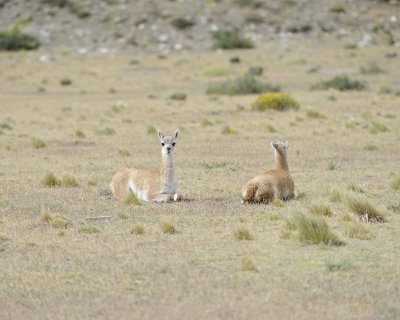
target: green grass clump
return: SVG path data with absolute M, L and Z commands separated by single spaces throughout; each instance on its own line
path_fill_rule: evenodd
M 249 257 L 245 256 L 244 255 L 241 259 L 241 270 L 244 271 L 257 271 L 257 269 L 254 263 Z
M 364 149 L 368 151 L 374 151 L 378 149 L 376 145 L 372 144 L 369 144 L 365 146 Z
M 178 17 L 171 20 L 171 25 L 175 28 L 180 30 L 184 30 L 192 27 L 196 24 L 195 23 L 193 20 L 180 17 Z
M 390 183 L 390 187 L 395 191 L 396 191 L 400 190 L 400 175 L 396 175 L 398 176 L 393 176 L 391 181 Z
M 254 47 L 253 42 L 249 39 L 241 36 L 238 31 L 228 31 L 220 30 L 222 31 L 217 31 L 212 34 L 212 36 L 214 43 L 214 49 L 249 49 Z
M 78 187 L 79 185 L 79 184 L 74 176 L 70 175 L 66 174 L 68 175 L 64 175 L 61 180 L 61 185 L 65 187 Z
M 54 227 L 55 228 L 60 228 L 58 229 L 66 228 L 68 224 L 68 222 L 66 218 L 60 215 L 56 215 L 51 218 L 50 225 Z
M 229 126 L 224 126 L 221 131 L 222 134 L 226 135 L 230 135 L 237 134 L 238 132 L 237 130 L 233 129 Z
M 119 155 L 120 155 L 124 157 L 128 156 L 131 154 L 127 151 L 129 150 L 123 149 L 121 149 L 118 151 Z
M 347 185 L 347 190 L 352 191 L 358 193 L 364 193 L 365 191 L 363 186 L 359 184 L 353 183 L 351 183 Z
M 247 229 L 243 227 L 240 227 L 233 231 L 233 235 L 236 240 L 253 240 L 253 236 L 251 234 Z
M 345 243 L 340 240 L 338 236 L 334 233 L 326 222 L 324 218 L 320 217 L 312 216 L 299 212 L 294 212 L 287 218 L 286 229 L 287 229 L 284 235 L 290 238 L 294 238 L 307 243 L 318 244 L 322 243 L 332 245 L 342 245 Z
M 349 209 L 361 217 L 367 217 L 368 221 L 375 222 L 384 222 L 385 220 L 386 213 L 379 209 L 373 204 L 365 197 L 359 194 L 351 193 L 347 193 L 342 199 Z
M 342 197 L 342 195 L 340 191 L 336 189 L 333 189 L 329 191 L 329 198 L 331 202 L 336 203 L 341 201 Z
M 137 198 L 135 194 L 131 193 L 130 193 L 125 197 L 124 202 L 125 204 L 130 205 L 140 205 L 142 204 L 138 198 Z
M 40 149 L 45 147 L 46 146 L 44 141 L 42 139 L 35 137 L 33 137 L 31 141 L 32 142 L 32 146 L 37 149 Z
M 143 235 L 145 231 L 143 226 L 139 224 L 137 224 L 131 229 L 130 233 L 136 235 Z
M 281 215 L 277 212 L 272 212 L 268 214 L 267 217 L 270 221 L 276 221 L 281 219 Z
M 97 226 L 90 224 L 84 224 L 78 228 L 78 232 L 80 233 L 91 234 L 96 233 L 100 233 L 101 231 Z
M 306 113 L 307 118 L 312 119 L 326 119 L 327 117 L 323 114 L 318 111 L 314 110 L 307 110 Z
M 219 65 L 209 65 L 200 71 L 200 75 L 202 76 L 209 77 L 216 77 L 225 76 L 229 74 L 230 73 L 230 69 L 226 67 Z
M 335 3 L 332 3 L 329 9 L 329 11 L 336 13 L 344 13 L 345 11 L 344 5 L 342 3 L 338 2 L 333 2 Z
M 47 187 L 54 187 L 61 186 L 61 180 L 52 172 L 47 172 L 41 182 L 42 184 L 43 185 Z
M 263 94 L 256 98 L 256 99 L 252 104 L 253 109 L 258 111 L 273 110 L 281 111 L 294 110 L 298 110 L 300 106 L 299 103 L 288 94 L 279 92 L 268 92 Z
M 147 133 L 149 134 L 153 134 L 157 133 L 157 132 L 156 128 L 152 125 L 148 125 L 147 128 Z
M 72 84 L 72 80 L 69 78 L 65 77 L 60 80 L 60 85 L 64 86 L 68 86 Z
M 169 98 L 172 100 L 174 100 L 183 101 L 187 99 L 187 94 L 182 92 L 176 92 L 172 94 L 171 94 Z
M 205 168 L 209 170 L 214 169 L 226 168 L 228 164 L 228 163 L 224 161 L 220 162 L 215 162 L 207 163 L 204 161 L 203 160 L 202 166 Z
M 79 138 L 85 138 L 85 136 L 84 132 L 80 129 L 79 128 L 75 130 L 75 136 Z
M 360 68 L 360 73 L 365 75 L 376 74 L 380 74 L 385 72 L 384 70 L 379 67 L 376 63 L 377 62 L 372 62 L 367 65 Z
M 372 234 L 371 230 L 369 226 L 357 220 L 353 219 L 348 223 L 346 224 L 345 229 L 345 235 L 350 238 L 354 238 L 362 240 L 368 240 L 372 238 Z
M 15 22 L 4 31 L 0 32 L 0 50 L 10 51 L 29 50 L 34 50 L 40 47 L 40 42 L 35 36 L 25 33 L 20 30 L 22 25 L 24 22 L 23 20 L 19 20 Z
M 357 80 L 351 80 L 348 76 L 344 75 L 342 76 L 337 76 L 333 78 L 330 80 L 325 81 L 321 81 L 310 88 L 313 90 L 322 90 L 335 89 L 341 91 L 346 91 L 355 90 L 360 91 L 366 89 L 366 85 L 362 82 Z
M 129 106 L 125 103 L 121 101 L 118 101 L 114 102 L 111 106 L 111 111 L 115 113 L 119 113 L 120 112 Z
M 372 121 L 369 126 L 369 132 L 373 134 L 381 133 L 390 131 L 389 130 L 389 128 L 384 124 L 376 121 Z
M 309 208 L 309 212 L 315 215 L 323 216 L 328 217 L 332 216 L 333 213 L 332 212 L 330 205 L 325 203 L 314 203 L 316 204 L 312 204 Z
M 163 233 L 168 234 L 175 234 L 177 231 L 175 227 L 171 222 L 164 220 L 160 220 L 160 225 Z
M 350 260 L 349 259 L 339 260 L 335 260 L 327 259 L 324 261 L 324 265 L 328 271 L 334 272 L 335 271 L 341 271 L 348 270 L 352 268 L 352 264 Z
M 265 83 L 256 79 L 255 77 L 248 74 L 245 75 L 232 80 L 228 80 L 217 83 L 210 84 L 207 89 L 206 93 L 214 95 L 236 95 L 257 94 L 265 92 L 275 92 L 280 91 L 280 87 L 277 85 Z
M 273 206 L 278 207 L 284 207 L 284 202 L 280 199 L 277 197 L 275 197 L 271 203 Z

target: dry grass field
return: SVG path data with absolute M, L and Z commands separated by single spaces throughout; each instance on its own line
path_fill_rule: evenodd
M 92 54 L 84 56 L 62 53 L 47 54 L 48 61 L 41 63 L 41 53 L 0 53 L 0 319 L 262 319 L 400 319 L 400 78 L 400 50 L 393 48 L 371 47 L 352 50 L 322 42 L 260 47 L 254 50 L 177 54 L 164 56 L 123 54 L 108 56 Z M 157 167 L 160 160 L 160 145 L 154 128 L 171 135 L 177 127 L 181 130 L 175 153 L 175 163 L 180 192 L 186 200 L 178 203 L 130 205 L 113 200 L 107 187 L 114 172 L 124 166 Z M 289 140 L 289 164 L 296 187 L 296 199 L 283 203 L 245 205 L 240 203 L 241 188 L 248 179 L 273 164 L 272 139 Z M 216 96 L 205 94 L 208 84 L 243 75 L 252 66 L 263 66 L 264 72 L 258 79 L 279 85 L 301 104 L 298 111 L 253 111 L 251 105 L 258 95 Z M 297 210 L 311 217 L 321 215 L 343 245 L 313 244 L 289 228 L 291 219 Z M 365 91 L 310 90 L 311 85 L 341 74 L 367 82 Z M 384 222 L 366 221 L 362 207 L 368 199 L 373 210 L 385 216 Z M 60 186 L 48 187 L 41 182 L 50 171 L 62 180 Z M 175 92 L 187 94 L 186 100 L 170 99 Z M 228 60 L 239 55 L 241 63 L 233 64 Z M 374 61 L 383 72 L 370 68 Z M 361 206 L 360 217 L 353 213 Z

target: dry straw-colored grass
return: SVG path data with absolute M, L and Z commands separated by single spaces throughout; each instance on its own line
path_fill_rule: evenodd
M 135 224 L 137 225 L 134 225 L 132 229 L 130 231 L 131 234 L 138 235 L 143 235 L 145 232 L 145 230 L 143 226 L 139 224 Z
M 239 227 L 233 231 L 233 235 L 236 240 L 253 240 L 253 237 L 249 230 L 243 227 Z
M 318 215 L 328 217 L 332 216 L 333 213 L 331 208 L 329 204 L 323 203 L 313 203 L 309 208 L 309 212 L 315 215 Z
M 175 227 L 170 221 L 164 220 L 160 220 L 160 225 L 161 229 L 164 234 L 173 234 L 177 233 L 177 231 Z
M 386 212 L 383 210 L 378 208 L 369 200 L 365 196 L 350 192 L 345 194 L 342 201 L 346 204 L 349 209 L 360 216 L 364 218 L 365 217 L 368 221 L 375 222 L 382 222 L 386 221 Z

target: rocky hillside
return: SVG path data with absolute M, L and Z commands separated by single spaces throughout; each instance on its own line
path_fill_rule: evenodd
M 358 46 L 380 44 L 400 46 L 400 0 L 343 0 L 339 1 L 325 0 L 187 0 L 9 0 L 0 0 L 0 27 L 2 31 L 17 20 L 25 21 L 23 30 L 37 36 L 42 44 L 42 49 L 69 49 L 80 52 L 93 51 L 107 52 L 135 48 L 153 51 L 194 50 L 209 50 L 213 45 L 211 33 L 217 30 L 238 30 L 242 35 L 252 39 L 255 44 L 271 41 L 285 41 L 289 38 L 313 37 L 318 38 L 334 37 L 342 39 L 344 43 L 350 46 Z

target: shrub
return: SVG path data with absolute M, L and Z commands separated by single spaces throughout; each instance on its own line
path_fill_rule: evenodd
M 252 240 L 253 238 L 253 237 L 249 231 L 245 228 L 244 227 L 240 227 L 233 231 L 233 235 L 236 240 Z
M 221 132 L 222 134 L 227 135 L 237 134 L 238 132 L 237 130 L 233 129 L 227 125 L 228 126 L 224 126 Z
M 366 85 L 362 82 L 357 80 L 352 80 L 345 75 L 341 76 L 337 76 L 333 78 L 330 80 L 325 81 L 321 81 L 310 88 L 313 90 L 322 90 L 335 89 L 341 91 L 346 91 L 355 90 L 360 91 L 366 89 Z
M 65 77 L 61 79 L 60 80 L 60 85 L 64 86 L 68 86 L 72 84 L 72 80 L 69 78 Z
M 177 29 L 182 30 L 184 30 L 190 28 L 195 25 L 195 22 L 193 20 L 180 17 L 178 17 L 171 20 L 171 25 Z
M 32 140 L 32 146 L 37 149 L 40 149 L 45 147 L 45 144 L 43 140 L 39 138 L 33 137 Z
M 58 228 L 62 229 L 67 227 L 68 223 L 67 219 L 64 217 L 60 215 L 57 215 L 53 217 L 52 218 L 50 221 L 50 225 L 54 227 L 54 228 Z
M 85 138 L 85 136 L 84 132 L 80 129 L 79 128 L 75 130 L 75 136 L 79 138 Z
M 280 86 L 262 82 L 256 79 L 255 77 L 245 73 L 245 75 L 232 80 L 227 80 L 222 82 L 211 84 L 208 87 L 206 92 L 207 94 L 224 95 L 235 95 L 256 94 L 266 92 L 275 92 L 280 91 Z
M 321 203 L 314 203 L 316 204 L 312 204 L 309 209 L 310 213 L 317 215 L 329 217 L 333 215 L 331 208 L 329 204 Z
M 176 92 L 172 94 L 171 94 L 169 98 L 172 100 L 178 100 L 183 101 L 187 99 L 187 94 L 185 93 L 180 92 Z
M 345 243 L 339 239 L 339 238 L 331 229 L 324 219 L 325 218 L 320 217 L 310 216 L 300 212 L 293 212 L 287 219 L 286 228 L 287 230 L 285 234 L 286 235 L 304 242 L 315 244 L 321 244 L 319 243 L 334 245 L 342 245 Z
M 389 128 L 384 124 L 376 121 L 372 121 L 369 126 L 369 132 L 373 134 L 381 133 L 384 132 L 388 132 L 389 130 Z
M 344 202 L 350 210 L 362 217 L 367 217 L 368 221 L 377 222 L 384 222 L 386 213 L 379 209 L 374 205 L 365 197 L 359 194 L 351 193 L 347 193 L 343 198 Z
M 52 172 L 48 172 L 42 180 L 41 182 L 42 184 L 43 185 L 47 187 L 52 187 L 61 186 L 61 182 L 59 178 L 57 178 L 55 174 Z
M 325 266 L 327 270 L 332 272 L 335 271 L 341 271 L 351 269 L 352 265 L 351 261 L 347 259 L 341 260 L 337 260 L 335 261 L 330 259 L 326 259 L 324 262 L 324 266 Z
M 345 11 L 345 9 L 342 3 L 338 2 L 334 2 L 329 9 L 329 11 L 336 13 L 344 13 Z
M 256 98 L 252 105 L 253 109 L 261 111 L 268 110 L 266 109 L 281 111 L 286 111 L 291 109 L 298 110 L 300 106 L 298 102 L 292 98 L 289 94 L 285 93 L 273 92 L 269 92 L 263 94 Z
M 253 48 L 254 46 L 253 42 L 249 39 L 241 36 L 238 31 L 217 31 L 213 33 L 212 37 L 214 41 L 214 48 L 219 49 L 244 49 Z
M 171 222 L 163 220 L 161 220 L 160 223 L 161 228 L 163 233 L 168 234 L 175 234 L 177 231 L 175 227 Z
M 153 134 L 157 133 L 157 132 L 156 128 L 152 125 L 148 125 L 147 128 L 147 133 L 149 134 Z
M 121 149 L 118 151 L 119 155 L 120 155 L 124 157 L 128 156 L 131 154 L 127 151 L 129 150 L 123 149 Z
M 4 31 L 0 33 L 0 50 L 10 51 L 27 50 L 33 50 L 37 49 L 40 45 L 40 41 L 32 35 L 24 33 L 20 30 L 21 27 L 24 22 L 23 20 L 18 20 L 15 22 Z
M 89 224 L 84 224 L 78 228 L 78 232 L 80 233 L 91 234 L 96 233 L 100 233 L 101 231 L 97 226 Z

